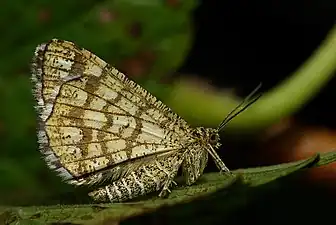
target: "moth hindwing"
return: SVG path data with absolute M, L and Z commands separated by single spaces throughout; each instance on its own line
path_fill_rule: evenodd
M 160 196 L 166 195 L 180 167 L 186 183 L 191 186 L 201 176 L 208 160 L 208 153 L 212 156 L 220 170 L 229 171 L 215 151 L 220 146 L 219 141 L 218 129 L 206 128 L 192 128 L 181 118 L 148 92 L 114 68 L 87 50 L 79 48 L 71 42 L 54 39 L 47 43 L 39 45 L 36 49 L 32 67 L 32 79 L 34 86 L 33 92 L 37 103 L 36 108 L 38 115 L 38 137 L 39 149 L 43 154 L 48 166 L 59 174 L 65 182 L 76 185 L 98 185 L 97 189 L 89 194 L 95 200 L 117 202 L 128 200 L 141 195 L 145 195 L 151 192 L 158 191 Z

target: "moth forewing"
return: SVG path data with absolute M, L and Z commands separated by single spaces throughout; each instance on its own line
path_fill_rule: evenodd
M 33 81 L 35 86 L 34 93 L 35 98 L 38 103 L 39 127 L 38 136 L 41 150 L 46 156 L 49 166 L 60 172 L 60 176 L 72 183 L 76 183 L 76 179 L 87 174 L 91 174 L 133 159 L 180 149 L 181 145 L 180 141 L 187 135 L 188 126 L 185 121 L 175 114 L 167 107 L 134 82 L 129 80 L 121 73 L 85 49 L 81 49 L 72 43 L 55 39 L 37 47 L 33 63 Z
M 184 146 L 189 139 L 190 128 L 187 123 L 153 96 L 134 82 L 87 50 L 79 48 L 73 43 L 54 39 L 48 43 L 40 45 L 36 48 L 32 66 L 32 79 L 34 86 L 34 94 L 37 104 L 39 126 L 38 127 L 38 140 L 41 151 L 45 156 L 48 166 L 59 173 L 66 182 L 78 185 L 94 185 L 102 183 L 107 180 L 121 189 L 126 188 L 127 192 L 121 199 L 118 195 L 118 200 L 125 200 L 139 193 L 128 183 L 130 178 L 140 189 L 143 182 L 146 194 L 153 190 L 147 184 L 149 179 L 158 180 L 162 193 L 169 189 L 169 185 L 179 167 L 182 162 L 182 158 L 172 166 L 166 161 L 171 158 L 167 156 L 171 154 L 183 157 Z M 138 170 L 151 166 L 153 172 L 145 173 L 137 178 L 133 176 Z M 130 166 L 135 160 L 138 167 Z M 158 177 L 149 175 L 154 172 Z M 152 156 L 156 156 L 159 158 L 154 160 Z M 165 167 L 165 162 L 169 164 L 169 167 Z M 133 194 L 129 195 L 130 187 Z M 146 180 L 138 182 L 142 178 Z

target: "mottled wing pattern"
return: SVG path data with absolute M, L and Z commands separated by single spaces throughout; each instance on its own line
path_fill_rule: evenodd
M 121 164 L 136 159 L 161 154 L 165 154 L 183 148 L 183 142 L 188 136 L 188 126 L 186 122 L 148 92 L 114 68 L 87 50 L 79 48 L 73 43 L 54 39 L 50 42 L 37 47 L 33 63 L 32 79 L 34 84 L 34 93 L 37 103 L 36 107 L 39 114 L 38 141 L 49 167 L 57 171 L 61 177 L 69 183 L 78 184 L 94 183 L 98 172 L 110 167 L 110 173 Z M 88 174 L 92 174 L 90 182 L 86 178 Z

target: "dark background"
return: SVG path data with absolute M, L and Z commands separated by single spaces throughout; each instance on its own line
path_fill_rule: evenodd
M 336 1 L 305 1 L 301 0 L 291 1 L 279 1 L 275 0 L 265 1 L 255 1 L 239 0 L 237 1 L 203 1 L 201 5 L 194 13 L 195 37 L 193 47 L 180 71 L 191 73 L 210 79 L 213 85 L 221 87 L 236 87 L 239 96 L 245 96 L 262 81 L 264 92 L 275 86 L 298 68 L 313 52 L 319 45 L 336 21 Z M 327 126 L 335 126 L 334 116 L 335 110 L 332 103 L 335 96 L 334 90 L 335 80 L 332 80 L 310 104 L 299 112 L 297 118 L 308 123 L 321 123 Z
M 275 0 L 263 1 L 252 1 L 240 0 L 238 1 L 204 1 L 194 14 L 196 32 L 194 45 L 181 69 L 182 72 L 197 74 L 203 78 L 210 79 L 212 84 L 218 87 L 235 87 L 236 93 L 242 97 L 247 95 L 259 82 L 263 83 L 263 92 L 271 89 L 297 69 L 312 53 L 319 45 L 336 21 L 336 1 L 279 1 Z M 208 217 L 210 224 L 313 224 L 332 223 L 333 205 L 336 200 L 335 195 L 335 189 L 328 188 L 311 180 L 302 178 L 307 174 L 303 173 L 301 178 L 286 180 L 274 191 L 266 191 L 258 198 L 250 202 L 246 196 L 247 204 L 228 217 L 221 217 L 220 209 L 215 200 L 202 202 L 206 206 L 200 207 Z M 314 126 L 321 126 L 335 129 L 335 79 L 332 79 L 324 89 L 308 104 L 293 116 L 294 120 L 302 124 Z M 238 144 L 234 143 L 236 153 L 229 154 L 229 163 L 242 166 L 239 160 L 252 163 L 245 157 L 257 158 L 253 155 L 258 151 L 257 155 L 262 155 L 264 151 L 257 147 L 253 148 L 251 142 Z M 181 224 L 190 220 L 197 224 L 205 224 L 204 220 L 195 218 L 191 214 Z M 280 142 L 271 142 L 270 147 L 274 147 Z M 268 159 L 266 156 L 261 164 L 266 163 Z

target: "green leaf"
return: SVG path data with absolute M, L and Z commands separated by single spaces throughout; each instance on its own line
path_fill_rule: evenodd
M 190 186 L 182 186 L 175 188 L 167 199 L 162 199 L 155 197 L 146 200 L 128 203 L 106 204 L 65 205 L 43 206 L 17 207 L 4 207 L 0 208 L 0 219 L 8 221 L 14 221 L 18 224 L 47 224 L 53 222 L 67 222 L 77 224 L 103 224 L 112 224 L 111 221 L 115 223 L 140 214 L 152 212 L 162 207 L 174 206 L 175 212 L 180 207 L 192 207 L 197 202 L 206 200 L 221 193 L 221 204 L 222 213 L 229 213 L 243 201 L 246 201 L 242 197 L 240 191 L 254 188 L 265 184 L 303 169 L 325 165 L 330 163 L 336 161 L 336 152 L 318 154 L 310 158 L 303 160 L 271 166 L 243 169 L 232 171 L 233 177 L 218 173 L 208 173 L 203 176 L 197 184 Z

